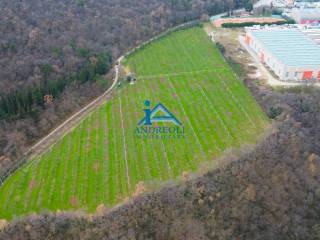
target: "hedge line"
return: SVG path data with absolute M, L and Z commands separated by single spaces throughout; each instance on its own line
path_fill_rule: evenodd
M 264 25 L 262 26 L 269 25 L 280 25 L 291 24 L 295 24 L 295 21 L 291 19 L 288 19 L 290 20 L 275 22 L 271 23 L 267 22 L 260 23 L 256 22 L 252 22 L 236 23 L 223 23 L 221 26 L 224 28 L 235 28 L 244 27 L 248 27 L 256 25 Z

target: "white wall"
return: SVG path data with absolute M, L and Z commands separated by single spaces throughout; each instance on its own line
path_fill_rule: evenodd
M 260 58 L 262 52 L 264 55 L 264 62 L 274 73 L 274 74 L 278 76 L 280 80 L 303 80 L 303 72 L 306 71 L 313 71 L 313 77 L 316 79 L 318 76 L 320 70 L 320 66 L 312 66 L 290 67 L 285 65 L 285 64 L 278 60 L 276 56 L 275 56 L 264 47 L 263 43 L 262 43 L 252 35 L 250 31 L 247 31 L 246 35 L 251 38 L 250 46 L 259 57 Z
M 248 35 L 251 39 L 250 46 L 259 57 L 260 58 L 262 52 L 264 56 L 264 63 L 281 79 L 283 79 L 286 73 L 285 70 L 285 65 L 276 58 L 272 53 L 267 50 L 263 44 L 252 35 L 250 31 L 246 33 L 248 34 Z

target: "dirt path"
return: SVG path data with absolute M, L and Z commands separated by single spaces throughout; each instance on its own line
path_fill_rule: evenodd
M 114 79 L 112 84 L 102 95 L 97 98 L 80 110 L 71 116 L 47 135 L 30 148 L 25 154 L 29 158 L 43 154 L 48 148 L 54 144 L 59 140 L 65 135 L 74 129 L 81 121 L 84 117 L 99 107 L 103 103 L 105 102 L 113 89 L 116 85 L 119 79 L 119 69 L 121 65 L 121 61 L 123 60 L 124 56 L 122 56 L 117 60 L 117 64 L 115 66 L 115 74 Z

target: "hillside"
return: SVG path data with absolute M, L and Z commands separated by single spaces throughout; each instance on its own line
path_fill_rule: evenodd
M 87 216 L 81 212 L 49 214 L 44 214 L 14 221 L 0 234 L 0 239 L 99 239 L 103 238 L 112 239 L 250 239 L 299 239 L 303 240 L 307 239 L 318 240 L 320 235 L 319 218 L 320 197 L 319 193 L 320 169 L 319 109 L 320 97 L 319 90 L 307 87 L 275 90 L 263 85 L 255 79 L 246 78 L 245 83 L 266 112 L 271 116 L 276 117 L 274 128 L 269 136 L 255 147 L 239 154 L 235 153 L 225 157 L 223 161 L 231 163 L 221 168 L 210 171 L 205 175 L 178 185 L 165 188 L 158 192 L 139 197 L 123 206 L 110 211 L 101 209 L 93 216 Z M 226 50 L 228 56 L 237 49 L 229 40 Z M 272 110 L 278 106 L 282 112 L 279 116 L 273 115 Z M 243 60 L 239 65 L 244 69 L 251 69 Z
M 233 73 L 202 28 L 195 27 L 177 31 L 157 40 L 128 56 L 124 67 L 135 73 L 136 84 L 128 84 L 125 76 L 106 103 L 92 113 L 78 126 L 41 157 L 31 161 L 6 180 L 0 188 L 0 218 L 9 218 L 34 212 L 81 209 L 93 212 L 101 204 L 110 207 L 133 195 L 142 184 L 153 186 L 154 182 L 166 181 L 180 177 L 182 173 L 195 171 L 206 162 L 211 166 L 225 150 L 256 142 L 257 136 L 261 135 L 268 123 L 267 118 L 242 83 Z M 147 99 L 154 106 L 160 102 L 173 113 L 181 125 L 177 129 L 176 124 L 167 122 L 155 123 L 151 134 L 144 132 L 145 127 L 137 125 L 143 117 L 144 103 Z M 156 129 L 167 129 L 168 133 L 155 134 Z M 164 112 L 159 112 L 161 117 Z
M 273 94 L 269 91 L 268 102 L 279 101 L 288 108 L 284 118 L 279 118 L 282 122 L 275 131 L 252 152 L 246 153 L 242 157 L 228 156 L 235 162 L 222 169 L 211 171 L 204 176 L 178 186 L 164 189 L 160 192 L 147 195 L 111 212 L 101 211 L 98 215 L 89 218 L 82 213 L 45 214 L 40 216 L 34 216 L 14 222 L 0 234 L 0 239 L 103 239 L 229 239 L 253 240 L 260 239 L 277 239 L 281 240 L 296 239 L 304 239 L 318 240 L 320 235 L 319 218 L 320 147 L 319 130 L 319 104 L 320 96 L 318 92 L 312 92 L 308 90 L 299 93 Z M 301 111 L 302 107 L 309 111 Z M 264 89 L 264 99 L 267 92 Z
M 250 56 L 239 43 L 238 36 L 244 29 L 213 29 L 209 23 L 203 26 L 207 33 L 214 34 L 215 45 L 200 27 L 176 31 L 142 47 L 125 58 L 120 65 L 115 59 L 143 41 L 172 26 L 199 17 L 204 20 L 211 14 L 241 6 L 241 1 L 203 0 L 119 0 L 27 0 L 1 0 L 0 8 L 0 72 L 0 176 L 18 160 L 24 150 L 66 118 L 107 89 L 113 76 L 112 67 L 121 68 L 121 79 L 106 102 L 71 128 L 69 132 L 43 154 L 34 158 L 14 172 L 0 188 L 0 240 L 72 239 L 77 240 L 107 239 L 230 240 L 319 240 L 320 233 L 320 89 L 312 86 L 302 86 L 290 88 L 269 86 Z M 163 140 L 162 135 L 171 137 Z
M 110 84 L 109 80 L 112 76 L 112 72 L 104 76 L 109 70 L 113 61 L 126 51 L 169 27 L 198 17 L 202 14 L 213 14 L 224 11 L 232 6 L 239 7 L 242 1 L 236 0 L 226 4 L 225 1 L 217 0 L 204 1 L 200 0 L 185 1 L 159 0 L 122 0 L 118 1 L 108 0 L 58 0 L 54 1 L 30 0 L 2 0 L 0 4 L 0 114 L 0 174 L 6 171 L 28 148 L 36 140 L 43 136 L 69 115 L 76 111 L 89 101 L 102 93 Z

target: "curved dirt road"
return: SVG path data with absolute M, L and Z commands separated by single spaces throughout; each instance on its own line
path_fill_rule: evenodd
M 31 147 L 24 155 L 29 157 L 29 158 L 33 156 L 40 155 L 51 146 L 77 126 L 78 123 L 82 120 L 84 116 L 88 114 L 94 110 L 102 104 L 116 85 L 119 79 L 119 68 L 124 57 L 125 56 L 121 56 L 117 61 L 115 67 L 115 76 L 112 85 L 101 95 L 83 108 L 71 116 L 57 127 L 53 130 L 47 135 Z

